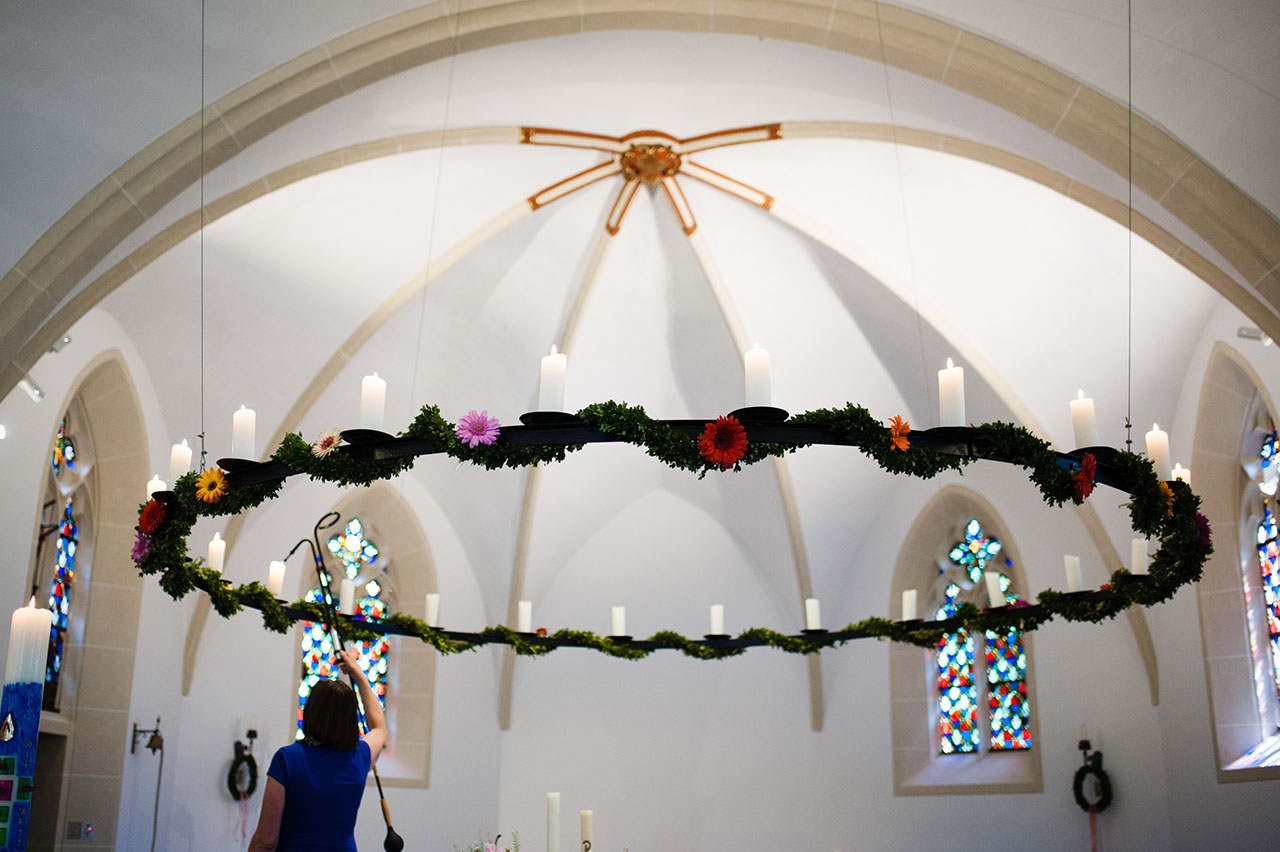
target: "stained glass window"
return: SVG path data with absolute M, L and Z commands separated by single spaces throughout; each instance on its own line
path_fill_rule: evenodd
M 55 477 L 65 469 L 74 469 L 75 465 L 76 455 L 74 444 L 71 438 L 67 434 L 67 425 L 65 417 L 60 422 L 52 452 L 51 467 Z
M 1277 524 L 1269 503 L 1264 505 L 1263 518 L 1256 531 L 1257 548 L 1262 577 L 1263 602 L 1268 630 L 1268 637 L 1273 665 L 1273 676 L 1276 682 L 1276 688 L 1280 691 L 1280 548 L 1277 544 Z
M 55 563 L 48 604 L 53 613 L 46 669 L 43 703 L 44 709 L 57 710 L 57 693 L 60 677 L 71 596 L 74 583 L 76 551 L 78 543 L 74 501 L 74 497 L 68 497 L 59 525 L 55 556 Z

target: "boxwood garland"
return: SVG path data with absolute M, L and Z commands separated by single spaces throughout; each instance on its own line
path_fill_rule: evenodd
M 1028 632 L 1057 615 L 1069 621 L 1100 622 L 1135 604 L 1147 606 L 1169 599 L 1182 586 L 1198 580 L 1211 549 L 1207 523 L 1197 511 L 1201 501 L 1184 482 L 1160 483 L 1148 458 L 1121 451 L 1109 464 L 1132 499 L 1129 506 L 1133 530 L 1161 541 L 1149 565 L 1149 577 L 1135 577 L 1123 568 L 1111 575 L 1110 596 L 1073 596 L 1048 588 L 1039 595 L 1035 613 L 1015 606 L 983 610 L 970 602 L 959 606 L 956 620 L 973 630 L 1016 628 Z M 186 540 L 198 517 L 235 514 L 277 496 L 284 480 L 231 488 L 218 503 L 202 503 L 195 497 L 195 472 L 178 479 L 163 522 L 150 536 L 150 547 L 137 564 L 142 575 L 160 574 L 161 588 L 176 600 L 198 587 L 207 593 L 216 612 L 226 619 L 246 606 L 261 610 L 264 627 L 283 634 L 298 620 L 325 621 L 324 609 L 304 600 L 286 606 L 257 581 L 234 587 L 188 552 Z M 642 642 L 647 646 L 567 628 L 550 635 L 555 645 L 538 644 L 505 626 L 491 626 L 463 641 L 414 617 L 392 612 L 383 621 L 447 654 L 473 650 L 483 644 L 506 644 L 522 655 L 540 656 L 560 647 L 583 647 L 622 659 L 641 659 L 659 648 L 676 650 L 695 659 L 719 659 L 744 653 L 742 647 L 715 647 L 672 631 L 660 631 Z M 857 448 L 888 472 L 927 478 L 966 466 L 973 458 L 915 446 L 902 451 L 891 447 L 889 428 L 863 408 L 850 403 L 841 408 L 810 411 L 792 417 L 789 422 L 820 427 Z M 695 438 L 647 415 L 642 407 L 610 401 L 585 406 L 576 416 L 587 425 L 641 448 L 670 467 L 703 475 L 721 469 L 702 458 Z M 1015 424 L 996 422 L 971 427 L 968 440 L 983 455 L 1025 468 L 1048 505 L 1084 501 L 1073 493 L 1072 474 L 1059 464 L 1059 456 L 1047 443 Z M 424 406 L 402 435 L 422 441 L 453 458 L 492 469 L 558 462 L 584 445 L 526 445 L 499 441 L 471 448 L 456 439 L 453 426 L 431 405 Z M 414 458 L 362 460 L 340 450 L 318 459 L 302 436 L 291 432 L 270 457 L 292 471 L 341 485 L 366 485 L 412 468 Z M 948 631 L 872 618 L 847 625 L 843 631 L 932 648 Z M 809 654 L 848 640 L 790 635 L 753 627 L 737 637 L 792 653 Z M 804 445 L 752 442 L 733 470 L 801 449 Z M 348 640 L 367 640 L 379 634 L 355 621 L 343 619 L 334 627 Z

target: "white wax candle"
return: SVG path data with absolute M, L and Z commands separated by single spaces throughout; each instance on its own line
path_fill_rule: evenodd
M 589 810 L 582 810 L 580 813 L 581 835 L 581 849 L 585 852 L 592 848 L 593 811 Z
M 1094 403 L 1093 398 L 1084 398 L 1083 389 L 1078 389 L 1078 398 L 1069 402 L 1076 448 L 1099 446 Z
M 1174 480 L 1179 480 L 1185 483 L 1189 486 L 1191 485 L 1191 472 L 1189 468 L 1183 468 L 1179 462 L 1173 469 L 1172 474 Z
M 354 604 L 355 600 L 355 583 L 349 579 L 343 578 L 340 582 L 338 612 L 344 614 L 354 614 L 355 608 Z
M 952 360 L 948 358 L 946 368 L 938 372 L 939 390 L 940 422 L 942 426 L 965 426 L 964 376 L 963 367 L 953 366 Z
M 192 451 L 185 437 L 180 444 L 172 444 L 170 463 L 170 482 L 176 483 L 181 476 L 189 472 L 192 456 Z
M 25 683 L 43 683 L 45 676 L 51 630 L 52 610 L 35 607 L 33 596 L 27 607 L 16 609 L 12 615 L 4 682 L 8 684 Z
M 744 354 L 745 374 L 745 405 L 750 406 L 771 406 L 771 366 L 769 353 L 757 344 Z
M 233 415 L 232 457 L 243 459 L 256 459 L 256 440 L 255 436 L 256 424 L 256 412 L 242 405 Z
M 267 585 L 268 591 L 274 596 L 279 597 L 282 593 L 286 568 L 286 564 L 282 561 L 270 561 Z
M 993 572 L 987 571 L 984 575 L 990 607 L 997 608 L 1005 606 L 1006 602 L 1004 592 L 1001 585 L 999 572 Z
M 558 352 L 556 346 L 552 344 L 549 355 L 542 357 L 539 390 L 539 411 L 562 411 L 564 407 L 565 380 L 567 367 L 567 355 Z
M 713 635 L 725 635 L 725 610 L 723 604 L 717 604 L 710 607 L 710 633 Z
M 153 477 L 146 483 L 146 491 L 147 499 L 151 499 L 155 492 L 166 490 L 167 484 L 157 476 L 159 474 L 153 474 Z
M 360 418 L 361 428 L 378 430 L 382 429 L 384 422 L 385 398 L 387 383 L 375 372 L 371 375 L 363 377 L 361 390 L 360 409 Z
M 547 792 L 546 797 L 546 829 L 547 841 L 546 846 L 547 852 L 560 852 L 560 792 Z
M 531 602 L 522 600 L 518 602 L 517 627 L 517 631 L 523 633 L 528 633 L 532 632 L 532 606 Z
M 914 621 L 917 617 L 917 589 L 909 589 L 902 592 L 902 620 L 907 621 Z
M 427 593 L 425 601 L 425 610 L 424 621 L 430 626 L 435 627 L 439 626 L 438 622 L 440 598 L 439 593 Z
M 258 729 L 258 718 L 256 714 L 251 714 L 248 725 L 248 730 L 255 731 L 255 733 Z
M 1148 543 L 1147 539 L 1136 538 L 1131 540 L 1131 556 L 1130 573 L 1136 575 L 1144 575 L 1148 573 Z
M 805 598 L 805 619 L 806 629 L 813 630 L 817 630 L 821 629 L 821 622 L 819 600 L 815 598 Z
M 226 542 L 221 537 L 219 532 L 215 532 L 214 536 L 210 541 L 208 547 L 208 566 L 213 570 L 221 573 L 224 565 L 225 557 Z
M 626 636 L 625 611 L 625 606 L 613 606 L 611 617 L 611 635 L 616 636 Z
M 1079 557 L 1074 555 L 1065 555 L 1064 558 L 1066 577 L 1067 592 L 1077 592 L 1083 590 L 1083 583 L 1081 565 Z
M 1153 424 L 1153 430 L 1146 433 L 1146 442 L 1147 454 L 1153 465 L 1157 476 L 1160 481 L 1170 481 L 1172 477 L 1168 434 L 1159 428 L 1157 424 Z

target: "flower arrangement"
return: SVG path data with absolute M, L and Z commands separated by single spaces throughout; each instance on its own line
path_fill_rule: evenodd
M 716 421 L 707 423 L 704 431 L 698 440 L 698 447 L 702 457 L 712 464 L 718 465 L 723 469 L 735 465 L 744 457 L 748 442 L 745 430 L 735 416 L 719 416 Z
M 1072 483 L 1073 493 L 1076 499 L 1081 500 L 1088 498 L 1092 494 L 1096 472 L 1096 460 L 1093 454 L 1087 452 L 1083 454 L 1080 469 L 1072 475 Z
M 487 410 L 478 413 L 472 409 L 468 414 L 460 419 L 455 429 L 455 434 L 458 440 L 473 449 L 479 445 L 492 445 L 500 435 L 500 424 L 497 418 L 489 418 Z
M 455 852 L 519 852 L 520 848 L 518 837 L 518 833 L 513 832 L 511 845 L 505 849 L 497 845 L 502 835 L 500 834 L 491 839 L 480 840 L 475 843 L 462 848 L 455 846 Z
M 209 504 L 218 503 L 227 492 L 227 484 L 225 473 L 219 468 L 214 467 L 204 471 L 197 479 L 195 485 L 195 496 L 199 501 Z
M 341 429 L 332 428 L 323 431 L 318 435 L 315 441 L 310 444 L 312 454 L 317 458 L 323 458 L 338 449 L 342 440 Z
M 910 441 L 907 437 L 911 430 L 909 424 L 899 416 L 894 416 L 890 422 L 890 429 L 891 431 L 890 440 L 892 448 L 904 452 L 910 449 Z

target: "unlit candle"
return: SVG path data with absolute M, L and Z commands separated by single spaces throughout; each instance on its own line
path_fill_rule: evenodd
M 989 571 L 984 573 L 990 607 L 997 608 L 1005 606 L 1006 602 L 1004 592 L 1001 586 L 1001 578 L 999 572 L 991 572 Z
M 1064 560 L 1066 576 L 1067 592 L 1077 592 L 1083 590 L 1083 585 L 1081 565 L 1079 557 L 1074 555 L 1064 555 Z
M 518 602 L 517 627 L 517 631 L 523 633 L 528 633 L 532 632 L 532 627 L 531 602 L 522 600 Z
M 710 633 L 713 635 L 725 635 L 725 610 L 723 604 L 715 604 L 710 607 Z
M 361 428 L 367 429 L 380 430 L 384 424 L 386 387 L 388 383 L 375 372 L 371 375 L 363 377 L 361 390 L 360 411 Z
M 917 617 L 917 589 L 909 589 L 902 592 L 902 620 L 907 621 L 914 621 Z
M 547 792 L 546 797 L 546 829 L 547 841 L 546 846 L 547 852 L 560 852 L 560 792 Z
M 613 636 L 626 636 L 626 629 L 625 606 L 613 606 L 611 613 L 611 627 Z
M 274 596 L 278 597 L 282 594 L 286 567 L 285 561 L 270 561 L 267 585 L 268 592 Z
M 343 578 L 340 582 L 338 612 L 349 615 L 354 613 L 355 589 L 355 583 L 349 579 Z
M 1131 556 L 1130 573 L 1136 575 L 1144 575 L 1148 573 L 1148 543 L 1147 539 L 1139 538 L 1131 539 Z
M 807 598 L 805 601 L 805 621 L 806 629 L 811 630 L 821 630 L 821 621 L 819 600 L 815 598 Z
M 439 627 L 438 621 L 440 600 L 439 593 L 427 593 L 425 599 L 425 605 L 424 620 L 430 627 Z

